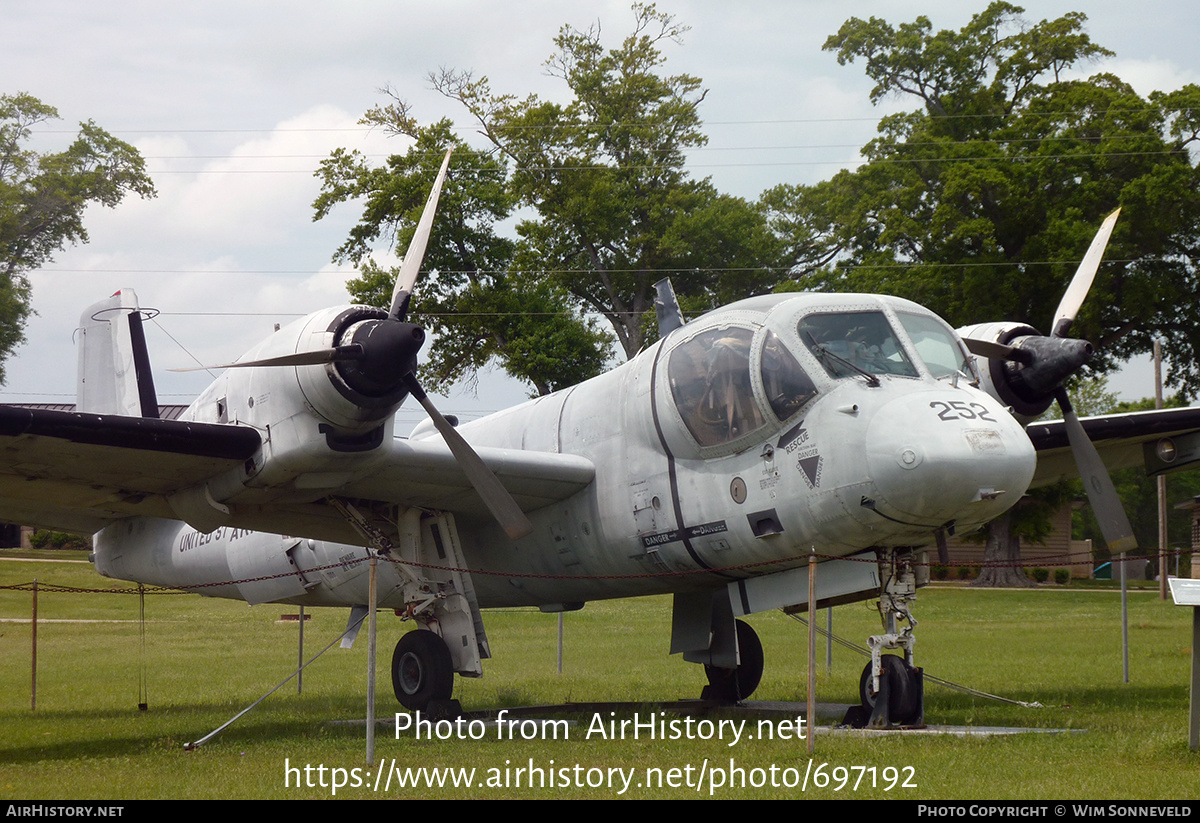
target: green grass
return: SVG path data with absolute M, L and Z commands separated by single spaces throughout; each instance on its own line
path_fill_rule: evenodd
M 0 622 L 0 798 L 67 799 L 188 798 L 325 798 L 330 789 L 285 787 L 284 764 L 364 768 L 364 726 L 365 704 L 366 636 L 350 652 L 335 648 L 306 670 L 302 697 L 290 683 L 211 742 L 191 753 L 182 747 L 213 730 L 284 678 L 296 662 L 296 624 L 276 621 L 293 607 L 247 605 L 190 596 L 147 596 L 144 652 L 136 595 L 44 593 L 39 596 L 40 619 L 122 621 L 39 624 L 38 706 L 30 711 L 29 623 Z M 1031 710 L 927 686 L 927 722 L 1076 730 L 1080 732 L 985 738 L 837 735 L 817 738 L 814 766 L 894 768 L 912 767 L 914 788 L 807 789 L 806 797 L 1193 799 L 1200 790 L 1200 756 L 1186 750 L 1191 615 L 1148 591 L 1130 594 L 1131 684 L 1122 684 L 1119 598 L 1109 590 L 983 591 L 936 585 L 918 595 L 918 663 L 939 677 L 1046 707 Z M 664 701 L 700 695 L 702 670 L 669 655 L 670 598 L 592 603 L 566 618 L 565 671 L 556 673 L 556 617 L 520 609 L 485 614 L 494 660 L 486 661 L 484 679 L 457 679 L 456 695 L 467 709 L 578 701 Z M 564 740 L 469 740 L 427 741 L 379 728 L 376 755 L 403 767 L 475 767 L 477 780 L 520 766 L 638 769 L 710 766 L 806 770 L 805 743 L 796 741 L 584 740 L 589 715 Z M 767 669 L 755 700 L 805 700 L 806 631 L 781 613 L 752 616 L 767 653 Z M 96 588 L 125 587 L 99 577 L 85 564 L 0 562 L 0 586 L 25 581 Z M 389 797 L 613 797 L 611 788 L 453 788 L 388 791 Z M 816 691 L 821 702 L 855 701 L 863 658 L 837 646 L 832 671 L 825 672 L 822 640 Z M 405 626 L 388 614 L 380 615 L 379 713 L 391 718 L 390 648 Z M 834 631 L 858 644 L 878 628 L 878 615 L 863 603 L 835 609 Z M 311 610 L 305 638 L 311 655 L 345 626 L 347 610 Z M 29 618 L 30 593 L 0 589 L 0 619 Z M 715 790 L 721 798 L 801 797 L 800 790 L 765 786 Z M 632 787 L 626 797 L 707 797 L 706 789 Z M 380 797 L 365 788 L 342 788 L 337 797 Z M 137 710 L 144 674 L 149 711 Z

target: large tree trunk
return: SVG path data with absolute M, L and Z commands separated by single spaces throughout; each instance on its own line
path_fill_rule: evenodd
M 982 587 L 1031 587 L 1035 585 L 1025 574 L 1020 565 L 1020 548 L 1019 537 L 1012 532 L 1012 512 L 1007 512 L 989 524 L 984 557 L 984 566 L 979 577 L 970 585 Z

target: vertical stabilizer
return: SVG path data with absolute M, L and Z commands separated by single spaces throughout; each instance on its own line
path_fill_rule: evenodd
M 654 284 L 656 291 L 656 296 L 654 302 L 660 338 L 665 337 L 673 330 L 684 325 L 685 321 L 669 278 L 665 278 Z
M 157 418 L 159 414 L 142 322 L 142 315 L 136 294 L 132 289 L 123 289 L 85 310 L 80 319 L 77 397 L 77 410 L 83 412 Z

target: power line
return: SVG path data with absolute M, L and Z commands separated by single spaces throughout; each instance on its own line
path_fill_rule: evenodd
M 794 271 L 792 266 L 718 267 L 661 266 L 637 268 L 609 268 L 602 270 L 605 275 L 645 274 L 650 276 L 666 274 L 684 277 L 689 275 L 754 274 L 786 275 Z M 107 274 L 260 275 L 312 275 L 321 273 L 313 270 L 287 270 L 173 269 L 88 269 L 43 267 L 37 271 L 58 274 Z M 889 263 L 858 264 L 858 268 L 905 270 L 915 268 L 935 268 L 957 269 L 1078 265 L 1078 260 L 983 260 L 974 262 L 900 261 Z M 534 277 L 559 276 L 600 275 L 601 271 L 593 268 L 541 268 L 533 271 L 486 270 L 435 270 L 429 275 L 510 275 Z M 1198 263 L 1200 258 L 1183 255 L 1174 255 L 1166 257 L 1105 258 L 1104 265 L 1139 263 Z M 270 313 L 250 312 L 240 313 L 235 312 L 222 314 L 253 316 L 305 316 L 301 313 L 276 312 Z M 213 316 L 207 312 L 176 312 L 164 311 L 163 314 L 180 315 Z M 357 274 L 357 269 L 344 273 Z
M 267 128 L 247 128 L 105 129 L 110 134 L 262 134 L 285 133 L 353 133 L 368 134 L 379 130 L 379 126 L 354 125 L 341 127 Z M 860 122 L 876 123 L 899 114 L 921 114 L 920 108 L 876 117 L 829 117 L 703 121 L 697 123 L 697 127 L 787 125 Z M 610 131 L 614 128 L 653 128 L 659 125 L 653 122 L 627 121 L 615 124 L 599 122 L 565 126 L 561 123 L 542 125 L 504 125 L 505 130 L 548 131 L 581 130 Z M 931 121 L 938 122 L 973 120 L 1010 120 L 1019 118 L 1027 114 L 1023 108 L 1007 113 L 954 114 L 936 115 L 924 113 Z M 1135 108 L 1114 107 L 1104 110 L 1104 114 L 1137 115 L 1148 113 L 1191 114 L 1194 110 L 1188 107 L 1175 111 L 1159 106 Z M 1036 115 L 1044 119 L 1095 114 L 1094 108 L 1039 111 Z M 31 128 L 32 134 L 77 134 L 77 129 L 61 128 Z M 469 124 L 451 123 L 452 130 L 476 132 L 483 124 L 474 122 Z
M 890 147 L 902 146 L 907 147 L 942 146 L 946 145 L 999 146 L 1036 144 L 1059 139 L 1087 143 L 1130 141 L 1139 141 L 1144 138 L 1140 135 L 1091 136 L 1083 135 L 1066 137 L 993 139 L 961 141 L 907 141 L 901 144 L 889 143 Z M 690 147 L 685 150 L 648 148 L 643 151 L 649 154 L 684 153 L 722 152 L 799 151 L 837 149 L 862 149 L 861 143 L 835 143 L 831 144 L 811 144 L 731 146 L 700 146 Z M 223 154 L 219 155 L 143 155 L 144 160 L 234 160 L 257 159 L 328 159 L 329 154 L 257 154 L 251 155 Z M 393 156 L 398 153 L 361 153 L 357 156 L 367 159 L 381 159 Z M 416 156 L 441 160 L 441 152 L 425 152 Z

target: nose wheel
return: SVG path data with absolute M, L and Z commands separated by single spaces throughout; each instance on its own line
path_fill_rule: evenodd
M 923 673 L 900 655 L 880 655 L 880 673 L 878 679 L 874 676 L 874 662 L 868 663 L 860 676 L 860 697 L 863 707 L 870 712 L 866 725 L 870 728 L 888 728 L 894 726 L 906 726 L 923 725 Z
M 452 694 L 454 670 L 449 650 L 442 638 L 432 631 L 420 629 L 405 634 L 396 645 L 392 662 L 392 676 L 394 692 L 399 702 L 410 711 L 426 711 L 434 701 L 449 701 Z

